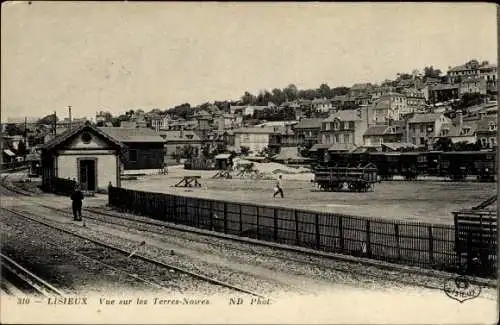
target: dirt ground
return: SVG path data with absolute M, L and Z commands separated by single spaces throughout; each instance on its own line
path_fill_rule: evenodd
M 305 209 L 311 209 L 323 212 L 334 212 L 352 215 L 376 217 L 381 218 L 444 224 L 453 224 L 452 211 L 476 205 L 496 193 L 496 184 L 492 183 L 427 181 L 401 182 L 397 181 L 377 183 L 373 192 L 361 193 L 339 192 L 319 192 L 311 182 L 313 178 L 312 173 L 283 174 L 285 198 L 272 199 L 275 180 L 256 180 L 236 178 L 230 179 L 212 179 L 217 171 L 195 171 L 185 170 L 178 166 L 169 168 L 169 175 L 156 175 L 140 177 L 136 180 L 122 180 L 122 187 L 139 190 L 175 194 L 179 195 L 224 200 L 273 205 Z M 187 175 L 200 175 L 202 187 L 194 188 L 172 187 Z

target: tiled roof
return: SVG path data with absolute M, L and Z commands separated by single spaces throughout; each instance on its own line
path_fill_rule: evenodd
M 331 145 L 328 149 L 328 151 L 346 151 L 350 152 L 355 150 L 356 148 L 356 146 L 352 144 L 342 144 L 339 143 Z
M 282 147 L 280 150 L 279 154 L 273 156 L 272 158 L 278 160 L 284 160 L 282 161 L 289 160 L 296 160 L 301 161 L 308 160 L 308 159 L 303 157 L 299 154 L 298 149 L 297 147 Z
M 381 145 L 389 148 L 390 149 L 395 151 L 400 149 L 403 148 L 417 148 L 419 147 L 415 145 L 410 143 L 399 142 L 395 142 L 393 143 L 382 143 Z
M 416 114 L 407 122 L 412 123 L 430 123 L 434 122 L 442 116 L 442 114 L 438 113 L 427 113 L 425 114 Z
M 305 129 L 318 128 L 318 130 L 321 126 L 321 121 L 324 119 L 318 118 L 307 118 L 299 121 L 294 127 L 296 129 Z
M 367 129 L 364 134 L 364 136 L 371 136 L 384 135 L 389 127 L 388 125 L 375 125 L 377 126 L 372 126 Z
M 469 136 L 473 136 L 476 132 L 478 124 L 477 121 L 467 121 L 463 123 L 461 129 L 459 125 L 450 123 L 443 124 L 440 134 L 442 136 L 450 137 Z M 444 133 L 442 132 L 447 129 L 448 133 Z
M 247 128 L 243 128 L 235 129 L 234 132 L 236 134 L 241 134 L 243 133 L 248 134 L 269 134 L 274 133 L 274 128 L 272 127 L 245 127 Z
M 316 151 L 320 149 L 327 149 L 331 146 L 328 144 L 318 143 L 320 144 L 314 144 L 309 151 Z
M 189 130 L 186 130 L 182 131 L 182 139 L 181 136 L 181 131 L 161 131 L 158 133 L 167 143 L 170 141 L 200 141 L 200 137 L 199 136 L 196 132 Z
M 93 131 L 99 134 L 113 143 L 118 146 L 123 147 L 119 140 L 113 137 L 101 130 L 101 128 L 97 128 L 93 126 L 89 123 L 84 124 L 79 126 L 68 130 L 60 135 L 57 136 L 50 141 L 41 146 L 42 150 L 43 149 L 49 150 L 62 143 L 71 137 L 85 130 Z
M 490 123 L 498 124 L 497 123 L 497 117 L 495 116 L 488 116 L 478 121 L 477 126 L 477 132 L 490 132 L 489 127 Z
M 336 119 L 338 119 L 342 121 L 353 121 L 360 120 L 361 118 L 358 114 L 358 110 L 342 110 L 337 112 L 330 115 L 326 120 L 322 120 L 326 122 L 333 121 Z
M 117 140 L 124 143 L 129 142 L 166 142 L 158 133 L 151 129 L 147 128 L 130 128 L 108 127 L 101 127 L 97 129 L 99 129 L 103 132 L 107 134 Z

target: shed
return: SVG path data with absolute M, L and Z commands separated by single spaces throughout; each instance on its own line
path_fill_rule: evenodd
M 122 148 L 122 144 L 97 128 L 88 123 L 69 130 L 45 144 L 41 147 L 42 181 L 43 188 L 47 189 L 51 188 L 51 183 L 54 177 L 68 179 L 75 179 L 84 191 L 97 191 L 100 189 L 106 189 L 110 182 L 114 186 L 120 186 L 120 156 Z
M 227 170 L 232 164 L 231 154 L 219 154 L 214 157 L 216 169 L 221 170 Z
M 108 127 L 99 127 L 98 129 L 112 138 L 124 145 L 123 156 L 124 163 L 123 170 L 156 170 L 164 168 L 165 145 L 166 141 L 160 134 L 151 129 L 143 128 L 130 128 Z

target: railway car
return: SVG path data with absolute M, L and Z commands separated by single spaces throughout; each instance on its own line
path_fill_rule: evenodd
M 322 190 L 329 191 L 341 191 L 346 187 L 348 191 L 366 192 L 374 187 L 374 183 L 378 182 L 377 173 L 377 169 L 373 164 L 369 164 L 363 167 L 323 167 L 317 166 L 314 170 L 314 181 Z

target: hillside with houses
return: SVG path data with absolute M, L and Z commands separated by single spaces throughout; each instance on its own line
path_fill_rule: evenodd
M 96 112 L 95 117 L 75 118 L 59 118 L 54 114 L 35 120 L 2 123 L 2 159 L 4 164 L 22 161 L 36 154 L 37 148 L 72 128 L 80 126 L 89 121 L 117 140 L 127 144 L 126 169 L 154 169 L 179 163 L 182 159 L 211 158 L 223 152 L 280 161 L 300 161 L 320 149 L 335 152 L 425 150 L 475 150 L 496 148 L 497 120 L 497 65 L 475 59 L 454 67 L 450 67 L 445 74 L 431 66 L 408 73 L 401 73 L 393 80 L 386 80 L 380 83 L 357 83 L 349 87 L 332 88 L 323 83 L 318 89 L 300 90 L 292 83 L 285 88 L 262 91 L 257 95 L 246 92 L 238 101 L 217 101 L 196 106 L 186 103 L 167 109 L 154 109 L 147 112 L 141 109 L 131 109 L 116 117 L 105 111 Z

